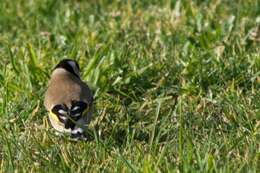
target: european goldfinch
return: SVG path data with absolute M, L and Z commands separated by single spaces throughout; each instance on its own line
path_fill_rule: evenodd
M 57 64 L 52 73 L 45 96 L 44 103 L 46 109 L 47 109 L 50 122 L 54 129 L 62 133 L 66 133 L 70 134 L 72 139 L 85 139 L 84 131 L 85 131 L 89 123 L 92 116 L 92 111 L 93 97 L 91 91 L 87 85 L 80 78 L 80 71 L 78 63 L 76 61 L 69 59 L 64 59 Z

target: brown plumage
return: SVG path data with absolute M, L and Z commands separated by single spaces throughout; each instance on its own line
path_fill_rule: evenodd
M 49 112 L 49 119 L 52 125 L 57 131 L 62 132 L 71 133 L 74 137 L 78 138 L 84 135 L 84 131 L 89 123 L 92 116 L 92 107 L 93 97 L 91 92 L 89 88 L 80 78 L 79 72 L 79 68 L 78 64 L 74 61 L 69 59 L 65 59 L 60 62 L 55 68 L 51 76 L 47 90 L 45 94 L 44 104 L 46 108 Z M 58 105 L 60 105 L 55 114 L 53 108 Z M 87 106 L 87 108 L 83 110 L 82 104 Z M 71 112 L 77 111 L 77 107 L 79 111 L 73 115 Z M 76 119 L 72 116 L 77 115 Z M 81 109 L 82 107 L 82 113 L 80 109 Z M 80 115 L 76 114 L 80 113 Z M 76 106 L 74 104 L 75 102 Z

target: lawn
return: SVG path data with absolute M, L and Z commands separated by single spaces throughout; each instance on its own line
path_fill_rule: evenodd
M 70 0 L 1 0 L 0 6 L 0 172 L 74 172 L 145 172 L 260 172 L 260 0 L 198 0 L 194 1 L 186 0 L 141 0 L 114 0 Z M 89 127 L 89 141 L 71 142 L 67 136 L 57 136 L 48 123 L 47 113 L 43 105 L 43 97 L 52 68 L 62 59 L 68 57 L 77 60 L 81 66 L 82 78 L 92 88 L 95 99 L 95 109 L 93 118 Z

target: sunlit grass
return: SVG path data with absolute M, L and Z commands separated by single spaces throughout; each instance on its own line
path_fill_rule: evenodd
M 148 1 L 76 1 L 34 0 L 23 1 L 7 0 L 0 3 L 0 129 L 0 172 L 153 172 L 259 172 L 260 94 L 260 2 L 256 0 L 238 1 L 213 0 L 205 1 Z M 51 71 L 58 61 L 68 57 L 77 60 L 81 67 L 83 80 L 87 82 L 95 93 L 95 113 L 89 129 L 90 141 L 73 143 L 65 136 L 57 136 L 49 125 L 46 112 L 43 106 L 43 97 Z

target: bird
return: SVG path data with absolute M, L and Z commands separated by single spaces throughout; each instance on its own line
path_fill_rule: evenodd
M 63 59 L 55 66 L 51 74 L 47 89 L 45 93 L 44 104 L 45 107 L 48 112 L 48 118 L 51 125 L 58 133 L 62 133 L 69 134 L 72 140 L 84 140 L 87 138 L 85 133 L 92 117 L 93 109 L 93 97 L 92 92 L 87 84 L 81 80 L 80 75 L 80 69 L 79 65 L 75 60 L 71 59 Z

